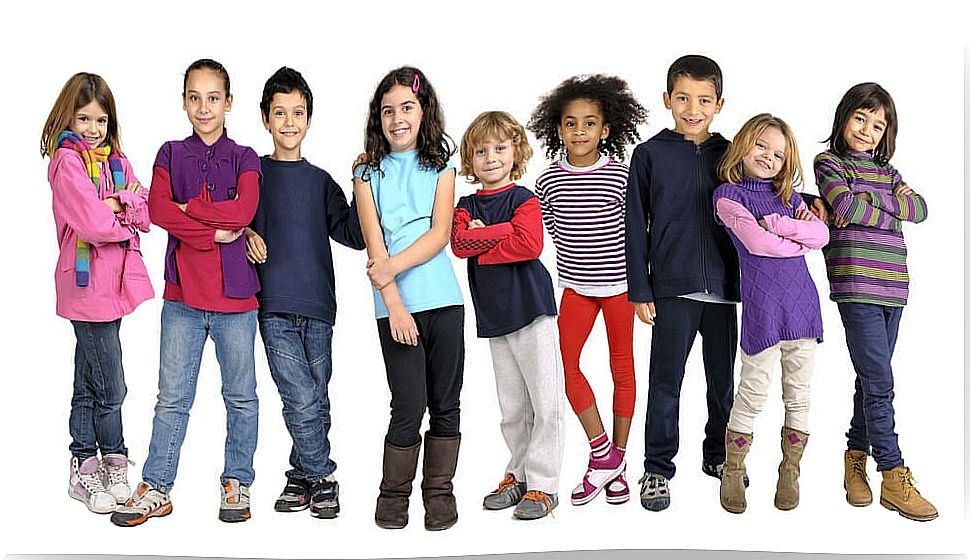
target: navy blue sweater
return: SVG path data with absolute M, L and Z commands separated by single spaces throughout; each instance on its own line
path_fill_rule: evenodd
M 717 167 L 730 142 L 716 133 L 699 145 L 675 132 L 666 129 L 636 147 L 631 158 L 626 207 L 626 250 L 628 297 L 631 302 L 651 302 L 658 298 L 671 297 L 700 292 L 716 294 L 730 301 L 740 301 L 738 256 L 732 242 L 723 227 L 716 224 L 711 195 L 720 182 L 717 178 Z
M 333 325 L 336 313 L 335 280 L 330 238 L 348 247 L 360 250 L 365 248 L 355 206 L 349 205 L 343 192 L 327 172 L 302 159 L 298 161 L 279 161 L 265 156 L 260 159 L 263 180 L 260 187 L 259 205 L 251 226 L 265 241 L 267 248 L 267 262 L 256 267 L 263 290 L 258 293 L 261 312 L 291 313 L 316 318 Z

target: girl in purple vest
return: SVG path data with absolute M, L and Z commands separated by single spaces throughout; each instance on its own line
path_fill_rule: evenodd
M 782 396 L 785 408 L 785 422 L 781 432 L 782 457 L 774 501 L 775 507 L 782 510 L 795 509 L 799 500 L 798 478 L 800 461 L 808 436 L 809 386 L 817 343 L 822 340 L 822 325 L 818 295 L 803 255 L 813 249 L 821 249 L 828 241 L 828 227 L 813 214 L 793 188 L 801 184 L 802 174 L 796 142 L 788 124 L 767 113 L 757 115 L 744 124 L 736 136 L 719 167 L 719 177 L 724 183 L 713 192 L 716 217 L 727 229 L 738 251 L 742 282 L 741 363 L 740 381 L 727 427 L 725 440 L 726 456 L 720 490 L 722 508 L 733 513 L 745 512 L 744 460 L 753 439 L 754 420 L 766 400 L 774 363 L 782 362 Z
M 122 318 L 154 294 L 140 253 L 138 232 L 150 229 L 146 201 L 148 194 L 135 177 L 130 164 L 122 152 L 113 94 L 99 75 L 82 72 L 71 77 L 63 87 L 47 119 L 40 142 L 42 155 L 50 158 L 48 176 L 52 191 L 52 202 L 60 254 L 55 272 L 56 314 L 71 321 L 76 338 L 74 384 L 69 424 L 71 461 L 69 495 L 85 503 L 91 512 L 108 513 L 128 499 L 127 452 L 123 436 L 121 406 L 126 394 L 119 330 Z
M 205 341 L 212 338 L 220 367 L 227 422 L 224 469 L 220 477 L 221 496 L 218 519 L 229 523 L 249 519 L 249 487 L 254 480 L 253 460 L 257 436 L 257 404 L 254 349 L 259 282 L 253 265 L 247 261 L 243 229 L 251 222 L 257 207 L 260 176 L 260 162 L 254 150 L 237 144 L 226 136 L 225 115 L 232 106 L 229 76 L 221 63 L 201 58 L 186 69 L 183 86 L 183 107 L 194 131 L 184 140 L 166 142 L 159 150 L 154 165 L 149 207 L 155 223 L 170 232 L 165 260 L 165 287 L 162 313 L 158 395 L 148 456 L 142 470 L 142 481 L 127 504 L 112 515 L 112 522 L 123 527 L 141 524 L 151 517 L 167 516 L 172 510 L 169 494 L 173 486 L 195 392 Z

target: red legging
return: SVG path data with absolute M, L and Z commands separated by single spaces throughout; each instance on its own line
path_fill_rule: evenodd
M 635 310 L 634 305 L 628 301 L 626 293 L 611 297 L 591 297 L 581 295 L 566 287 L 561 300 L 558 321 L 561 351 L 564 368 L 566 395 L 574 411 L 578 414 L 595 404 L 595 397 L 587 380 L 580 369 L 580 355 L 594 324 L 596 317 L 602 308 L 609 346 L 610 366 L 614 383 L 613 410 L 615 416 L 629 418 L 633 416 L 636 391 L 633 357 L 633 321 Z

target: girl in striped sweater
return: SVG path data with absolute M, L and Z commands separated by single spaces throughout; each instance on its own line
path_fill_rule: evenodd
M 897 121 L 893 98 L 876 83 L 861 83 L 850 88 L 839 102 L 828 141 L 829 149 L 815 157 L 814 168 L 819 189 L 832 211 L 831 241 L 824 250 L 832 300 L 837 303 L 846 334 L 846 342 L 856 374 L 853 414 L 847 434 L 848 443 L 844 458 L 846 499 L 852 506 L 868 506 L 873 496 L 867 483 L 866 458 L 871 453 L 883 477 L 880 504 L 908 518 L 923 521 L 937 518 L 937 509 L 914 488 L 911 470 L 904 465 L 894 428 L 892 356 L 902 311 L 908 297 L 908 276 L 902 226 L 905 221 L 919 223 L 927 217 L 926 201 L 912 190 L 888 162 L 894 153 Z
M 585 430 L 591 449 L 586 474 L 570 496 L 574 506 L 588 503 L 605 488 L 607 503 L 620 504 L 630 499 L 625 474 L 625 450 L 633 414 L 636 391 L 632 347 L 634 306 L 627 299 L 624 222 L 628 167 L 622 162 L 626 146 L 640 139 L 636 127 L 645 123 L 647 111 L 638 103 L 623 80 L 611 76 L 595 75 L 569 78 L 541 100 L 528 125 L 545 147 L 548 158 L 556 160 L 536 179 L 536 192 L 540 203 L 543 221 L 556 247 L 559 284 L 563 289 L 558 322 L 567 398 Z M 607 435 L 592 391 L 580 368 L 580 354 L 601 309 L 606 327 L 614 387 L 613 404 L 613 443 Z

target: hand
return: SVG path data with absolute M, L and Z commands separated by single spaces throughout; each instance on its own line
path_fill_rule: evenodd
M 813 213 L 807 209 L 799 209 L 794 212 L 794 217 L 796 220 L 809 221 L 813 219 Z
M 140 183 L 136 181 L 137 182 L 127 184 L 124 188 L 128 191 L 132 192 L 134 194 L 139 194 L 143 192 L 144 188 Z
M 108 206 L 112 211 L 114 213 L 119 213 L 123 211 L 124 207 L 120 201 L 116 198 L 110 197 L 102 200 L 101 202 Z
M 647 302 L 645 303 L 635 303 L 635 309 L 637 317 L 643 322 L 651 326 L 655 325 L 656 312 L 654 302 Z
M 856 198 L 864 201 L 871 204 L 872 200 L 871 196 L 869 192 L 861 192 L 854 194 Z
M 353 175 L 355 170 L 359 165 L 364 164 L 367 160 L 367 153 L 360 153 L 354 161 L 352 165 L 351 174 Z
M 768 226 L 764 218 L 758 218 L 757 222 L 763 229 L 767 230 Z
M 254 264 L 262 264 L 266 262 L 267 254 L 267 248 L 264 240 L 260 235 L 246 227 L 245 233 L 246 237 L 247 259 Z
M 175 203 L 176 205 L 184 214 L 185 211 L 186 213 L 187 203 Z
M 372 259 L 368 260 L 366 265 L 368 277 L 375 289 L 380 290 L 387 286 L 393 280 L 396 275 L 393 270 L 392 263 L 390 257 L 384 257 L 379 259 Z
M 914 194 L 914 191 L 905 183 L 899 183 L 893 190 L 893 194 L 896 196 L 908 196 Z
M 827 224 L 830 222 L 830 218 L 828 210 L 826 205 L 824 201 L 820 198 L 815 198 L 812 205 L 810 209 L 812 213 L 816 215 L 821 221 Z
M 481 220 L 477 219 L 472 219 L 468 224 L 468 225 L 467 229 L 471 230 L 472 229 L 485 228 L 486 226 Z
M 389 309 L 389 322 L 392 339 L 397 343 L 412 346 L 417 346 L 418 342 L 418 332 L 415 321 L 410 313 L 402 306 Z
M 833 213 L 832 216 L 832 224 L 837 228 L 843 228 L 847 226 L 850 222 L 846 219 L 840 216 Z
M 231 243 L 237 240 L 243 233 L 244 229 L 232 230 L 228 230 L 216 229 L 215 231 L 214 242 L 225 244 Z

